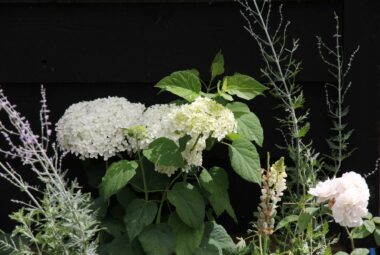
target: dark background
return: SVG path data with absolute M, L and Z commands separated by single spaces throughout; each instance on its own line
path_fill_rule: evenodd
M 224 53 L 227 73 L 241 72 L 251 75 L 260 80 L 261 59 L 254 41 L 243 29 L 244 22 L 240 16 L 237 3 L 230 1 L 189 0 L 185 1 L 90 1 L 64 1 L 8 1 L 0 0 L 0 81 L 5 92 L 23 114 L 27 116 L 34 125 L 38 126 L 39 87 L 42 82 L 47 87 L 48 99 L 53 121 L 57 121 L 67 107 L 75 102 L 113 95 L 123 96 L 132 101 L 140 101 L 148 105 L 169 101 L 174 98 L 168 94 L 156 95 L 158 91 L 152 87 L 161 78 L 176 70 L 198 68 L 204 80 L 208 81 L 210 61 L 220 48 Z M 361 48 L 350 77 L 354 84 L 348 98 L 351 107 L 351 113 L 347 120 L 355 131 L 351 146 L 359 148 L 344 165 L 344 171 L 355 171 L 365 173 L 372 171 L 378 155 L 377 122 L 379 118 L 378 89 L 380 82 L 380 14 L 380 3 L 376 0 L 351 1 L 347 0 L 317 0 L 313 1 L 284 1 L 284 15 L 292 21 L 290 35 L 301 39 L 297 58 L 303 61 L 303 70 L 298 79 L 303 86 L 308 105 L 311 109 L 311 135 L 318 151 L 324 152 L 326 148 L 324 138 L 328 135 L 329 121 L 327 117 L 323 83 L 332 80 L 317 53 L 315 35 L 322 35 L 329 43 L 335 28 L 333 16 L 335 10 L 341 18 L 341 30 L 347 55 L 360 43 Z M 257 185 L 246 183 L 231 171 L 230 191 L 233 205 L 238 215 L 239 225 L 234 224 L 226 217 L 222 217 L 222 221 L 231 233 L 244 233 L 257 205 L 258 193 Z M 282 143 L 281 137 L 276 130 L 278 126 L 274 119 L 276 101 L 269 96 L 254 99 L 251 105 L 253 110 L 260 118 L 265 131 L 265 145 L 260 151 L 263 156 L 268 150 L 274 158 L 278 158 L 284 153 L 276 149 L 275 144 Z M 10 198 L 20 197 L 19 192 L 4 181 L 0 179 L 0 228 L 9 231 L 12 226 L 7 215 L 17 208 L 9 202 Z M 77 177 L 85 185 L 86 179 L 80 162 L 72 157 L 66 163 L 71 175 Z M 369 177 L 372 192 L 371 211 L 378 214 L 378 174 Z M 211 162 L 223 165 L 228 163 L 224 149 L 207 156 Z

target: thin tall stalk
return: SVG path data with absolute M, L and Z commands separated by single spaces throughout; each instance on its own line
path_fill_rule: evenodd
M 317 44 L 320 56 L 322 60 L 328 67 L 328 71 L 336 81 L 336 84 L 325 83 L 326 101 L 328 108 L 328 112 L 332 120 L 332 125 L 331 130 L 333 134 L 327 141 L 330 151 L 329 155 L 325 155 L 329 162 L 326 166 L 327 170 L 330 170 L 335 177 L 341 168 L 343 161 L 350 156 L 355 149 L 349 149 L 348 141 L 354 131 L 349 129 L 343 119 L 349 114 L 349 107 L 345 105 L 345 98 L 351 86 L 351 81 L 346 81 L 348 75 L 352 66 L 352 63 L 356 55 L 360 48 L 360 45 L 353 51 L 347 63 L 345 61 L 341 38 L 339 20 L 338 14 L 334 13 L 334 17 L 336 21 L 336 33 L 332 36 L 335 40 L 335 47 L 330 47 L 324 42 L 320 36 L 317 36 Z M 334 99 L 331 98 L 330 94 L 334 94 Z M 329 58 L 333 58 L 333 60 L 329 60 Z

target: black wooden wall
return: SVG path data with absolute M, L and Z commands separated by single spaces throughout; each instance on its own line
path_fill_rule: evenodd
M 198 67 L 203 78 L 207 80 L 210 62 L 216 52 L 221 49 L 225 55 L 226 69 L 229 73 L 238 72 L 250 74 L 260 79 L 259 69 L 262 63 L 255 42 L 243 29 L 244 22 L 239 14 L 238 5 L 232 1 L 118 1 L 114 3 L 103 1 L 64 3 L 58 1 L 0 0 L 0 81 L 5 92 L 19 108 L 34 124 L 38 125 L 39 84 L 46 84 L 53 121 L 57 120 L 68 106 L 74 102 L 112 95 L 124 96 L 133 101 L 139 101 L 149 104 L 169 101 L 172 97 L 166 94 L 155 96 L 158 92 L 152 86 L 162 77 L 176 70 Z M 379 117 L 378 106 L 380 78 L 380 52 L 379 48 L 380 36 L 379 16 L 380 4 L 376 1 L 320 0 L 316 1 L 284 1 L 284 13 L 292 22 L 290 35 L 301 38 L 301 47 L 297 55 L 305 64 L 298 80 L 304 87 L 308 105 L 311 109 L 312 134 L 316 147 L 322 152 L 326 149 L 324 138 L 328 133 L 328 120 L 325 113 L 325 99 L 323 83 L 332 80 L 319 58 L 314 35 L 320 35 L 327 39 L 334 33 L 334 10 L 341 16 L 344 45 L 348 53 L 360 43 L 361 51 L 357 58 L 351 75 L 353 86 L 349 97 L 352 111 L 348 121 L 356 131 L 353 138 L 353 146 L 360 148 L 345 165 L 345 169 L 364 173 L 373 170 L 378 153 L 378 140 L 376 124 Z M 221 219 L 233 233 L 244 232 L 257 205 L 258 186 L 246 183 L 231 172 L 231 190 L 232 202 L 240 221 L 237 226 L 225 218 Z M 277 124 L 273 119 L 275 101 L 269 96 L 256 99 L 251 106 L 261 119 L 265 130 L 265 144 L 261 152 L 263 156 L 268 150 L 275 158 L 282 154 L 274 145 L 281 142 L 281 136 L 276 132 Z M 0 228 L 9 230 L 12 225 L 7 216 L 15 208 L 8 199 L 20 195 L 8 184 L 0 179 Z M 72 158 L 67 163 L 71 175 L 78 177 L 82 184 L 86 182 L 80 162 Z M 373 195 L 372 208 L 376 213 L 378 193 L 376 175 L 370 178 Z M 210 161 L 222 164 L 227 161 L 226 153 L 207 155 Z

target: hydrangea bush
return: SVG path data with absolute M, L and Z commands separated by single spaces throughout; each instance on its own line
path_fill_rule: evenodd
M 203 155 L 214 148 L 215 143 L 221 143 L 229 154 L 231 169 L 247 181 L 260 184 L 261 167 L 256 147 L 263 144 L 263 131 L 259 120 L 244 101 L 252 100 L 267 89 L 252 77 L 238 73 L 230 76 L 221 77 L 224 72 L 224 56 L 219 52 L 212 62 L 210 84 L 203 82 L 195 69 L 174 72 L 157 83 L 156 87 L 163 91 L 170 92 L 178 96 L 179 100 L 165 104 L 146 106 L 140 103 L 133 103 L 124 98 L 112 97 L 77 103 L 69 107 L 56 125 L 57 140 L 61 148 L 74 154 L 83 159 L 102 158 L 109 167 L 95 180 L 95 185 L 99 190 L 99 196 L 96 200 L 104 230 L 101 235 L 99 254 L 139 254 L 160 255 L 181 254 L 186 255 L 212 253 L 224 254 L 237 252 L 237 247 L 222 226 L 216 223 L 216 219 L 225 212 L 237 222 L 237 218 L 228 195 L 229 184 L 227 171 L 219 166 L 204 168 Z M 98 173 L 87 170 L 91 179 Z M 239 98 L 244 102 L 236 102 Z

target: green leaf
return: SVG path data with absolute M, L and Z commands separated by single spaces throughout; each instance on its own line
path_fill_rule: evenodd
M 234 114 L 235 118 L 237 118 L 245 114 L 247 114 L 251 112 L 247 104 L 239 102 L 234 102 L 226 105 L 227 108 L 231 110 Z
M 376 229 L 374 232 L 374 238 L 376 243 L 379 248 L 380 244 L 380 229 Z
M 144 228 L 153 222 L 157 212 L 157 207 L 156 203 L 152 201 L 148 201 L 141 199 L 134 199 L 127 208 L 126 213 L 124 218 L 124 222 L 126 226 L 129 238 L 132 240 L 138 235 L 139 235 Z
M 365 220 L 363 224 L 367 231 L 371 233 L 373 233 L 373 232 L 376 228 L 375 223 L 371 220 Z
M 350 255 L 365 255 L 369 254 L 369 250 L 364 248 L 359 248 L 355 249 L 354 251 L 352 251 Z
M 263 130 L 260 121 L 256 115 L 250 111 L 249 107 L 245 104 L 240 102 L 233 102 L 235 103 L 230 103 L 225 106 L 232 111 L 237 122 L 238 133 L 247 139 L 251 141 L 255 141 L 258 145 L 262 146 L 263 140 L 264 139 Z
M 219 51 L 214 58 L 211 67 L 211 77 L 212 81 L 215 77 L 224 73 L 224 59 L 223 55 L 221 51 Z
M 317 207 L 307 207 L 306 209 L 305 207 L 305 212 L 312 215 L 320 209 Z
M 126 209 L 131 202 L 132 201 L 136 198 L 136 196 L 132 190 L 127 187 L 125 187 L 122 189 L 116 194 L 117 200 L 119 203 L 120 204 Z
M 220 91 L 219 94 L 222 98 L 228 101 L 233 101 L 234 100 L 233 97 L 226 93 L 222 91 Z
M 155 86 L 156 87 L 161 89 L 172 93 L 185 99 L 190 102 L 195 100 L 200 94 L 201 90 L 201 83 L 199 78 L 198 73 L 193 70 L 185 70 L 183 71 L 179 71 L 175 72 L 159 81 Z
M 280 221 L 277 225 L 276 230 L 280 229 L 290 224 L 290 223 L 298 221 L 299 217 L 298 215 L 289 215 L 287 216 Z
M 120 236 L 124 233 L 125 229 L 123 222 L 121 222 L 118 220 L 114 218 L 108 217 L 110 218 L 103 219 L 102 222 L 105 229 L 108 233 L 115 237 L 119 237 Z
M 148 192 L 155 191 L 164 190 L 167 184 L 169 183 L 170 179 L 167 175 L 162 174 L 155 171 L 155 167 L 154 164 L 144 157 L 142 162 L 144 169 L 145 180 L 148 191 Z M 134 185 L 132 186 L 135 188 L 137 187 L 136 191 L 143 192 L 144 188 L 144 184 L 142 170 L 140 166 L 139 167 L 136 174 L 132 180 L 129 182 Z
M 303 232 L 306 228 L 307 226 L 310 222 L 312 218 L 312 217 L 313 216 L 308 213 L 304 213 L 300 214 L 300 215 L 298 219 L 298 230 L 299 232 Z
M 263 129 L 261 125 L 260 121 L 256 115 L 252 112 L 243 115 L 235 120 L 237 120 L 237 129 L 239 134 L 251 141 L 255 141 L 259 146 L 262 146 L 264 138 Z
M 215 212 L 218 217 L 225 211 L 236 221 L 237 221 L 235 213 L 230 203 L 230 199 L 228 193 L 229 182 L 227 173 L 224 169 L 217 167 L 213 167 L 208 171 L 204 169 L 199 176 L 202 187 L 209 193 L 208 198 Z
M 165 223 L 163 223 L 156 225 L 152 225 L 146 228 L 139 236 L 139 240 L 146 255 L 170 255 L 174 252 L 175 248 L 175 236 L 171 228 Z
M 204 224 L 199 228 L 194 229 L 189 227 L 184 223 L 181 220 L 176 213 L 172 213 L 169 218 L 168 223 L 171 227 L 176 237 L 176 245 L 175 250 L 176 254 L 187 255 L 194 255 L 197 250 L 202 240 L 204 229 Z
M 244 179 L 248 181 L 260 184 L 261 182 L 261 169 L 259 156 L 255 147 L 250 141 L 241 138 L 233 141 L 229 146 L 229 155 L 232 167 L 235 171 L 237 173 Z
M 188 183 L 180 182 L 181 183 L 176 183 L 173 187 L 167 194 L 168 199 L 170 203 L 176 207 L 176 211 L 180 219 L 187 225 L 192 228 L 198 228 L 202 226 L 205 213 L 205 206 L 204 201 L 202 195 L 198 192 L 194 186 Z
M 308 132 L 310 129 L 310 123 L 306 123 L 302 128 L 300 128 L 298 136 L 300 138 L 304 137 Z
M 335 255 L 349 255 L 349 254 L 345 252 L 340 251 L 334 254 Z
M 236 245 L 223 227 L 219 225 L 214 222 L 206 222 L 205 227 L 204 233 L 201 245 L 197 253 L 195 254 L 199 255 L 201 254 L 214 255 L 233 254 L 236 250 Z
M 237 73 L 236 75 L 226 77 L 222 88 L 223 91 L 226 92 L 231 95 L 235 95 L 241 98 L 248 100 L 254 99 L 257 95 L 261 95 L 267 88 L 253 78 L 249 76 Z
M 135 161 L 121 160 L 110 165 L 106 172 L 105 176 L 102 178 L 102 182 L 100 186 L 100 192 L 102 196 L 105 200 L 109 199 L 111 196 L 115 194 L 126 185 L 133 177 L 136 173 L 136 169 L 138 165 Z
M 196 255 L 223 255 L 222 249 L 213 244 L 211 244 L 207 243 L 199 249 L 198 250 L 196 253 Z
M 373 217 L 373 219 L 372 219 L 374 223 L 379 224 L 380 224 L 380 217 Z
M 175 143 L 175 142 L 167 138 L 162 137 L 155 140 L 149 144 L 148 148 L 143 151 L 144 156 L 149 160 L 156 165 L 163 166 L 172 166 L 180 168 L 180 167 L 184 166 L 184 161 L 178 146 Z
M 111 243 L 107 244 L 106 248 L 108 253 L 106 254 L 111 255 L 122 255 L 126 254 L 131 255 L 143 255 L 141 249 L 138 244 L 139 243 L 133 242 L 131 243 L 126 235 L 122 236 L 119 236 L 114 239 L 113 239 Z
M 106 216 L 108 207 L 107 208 L 107 204 L 102 197 L 95 198 L 92 204 L 91 209 L 94 211 L 96 211 L 96 215 L 98 220 L 101 220 Z
M 353 238 L 356 239 L 361 239 L 366 237 L 370 235 L 371 234 L 366 228 L 363 224 L 362 226 L 354 228 L 351 233 Z

